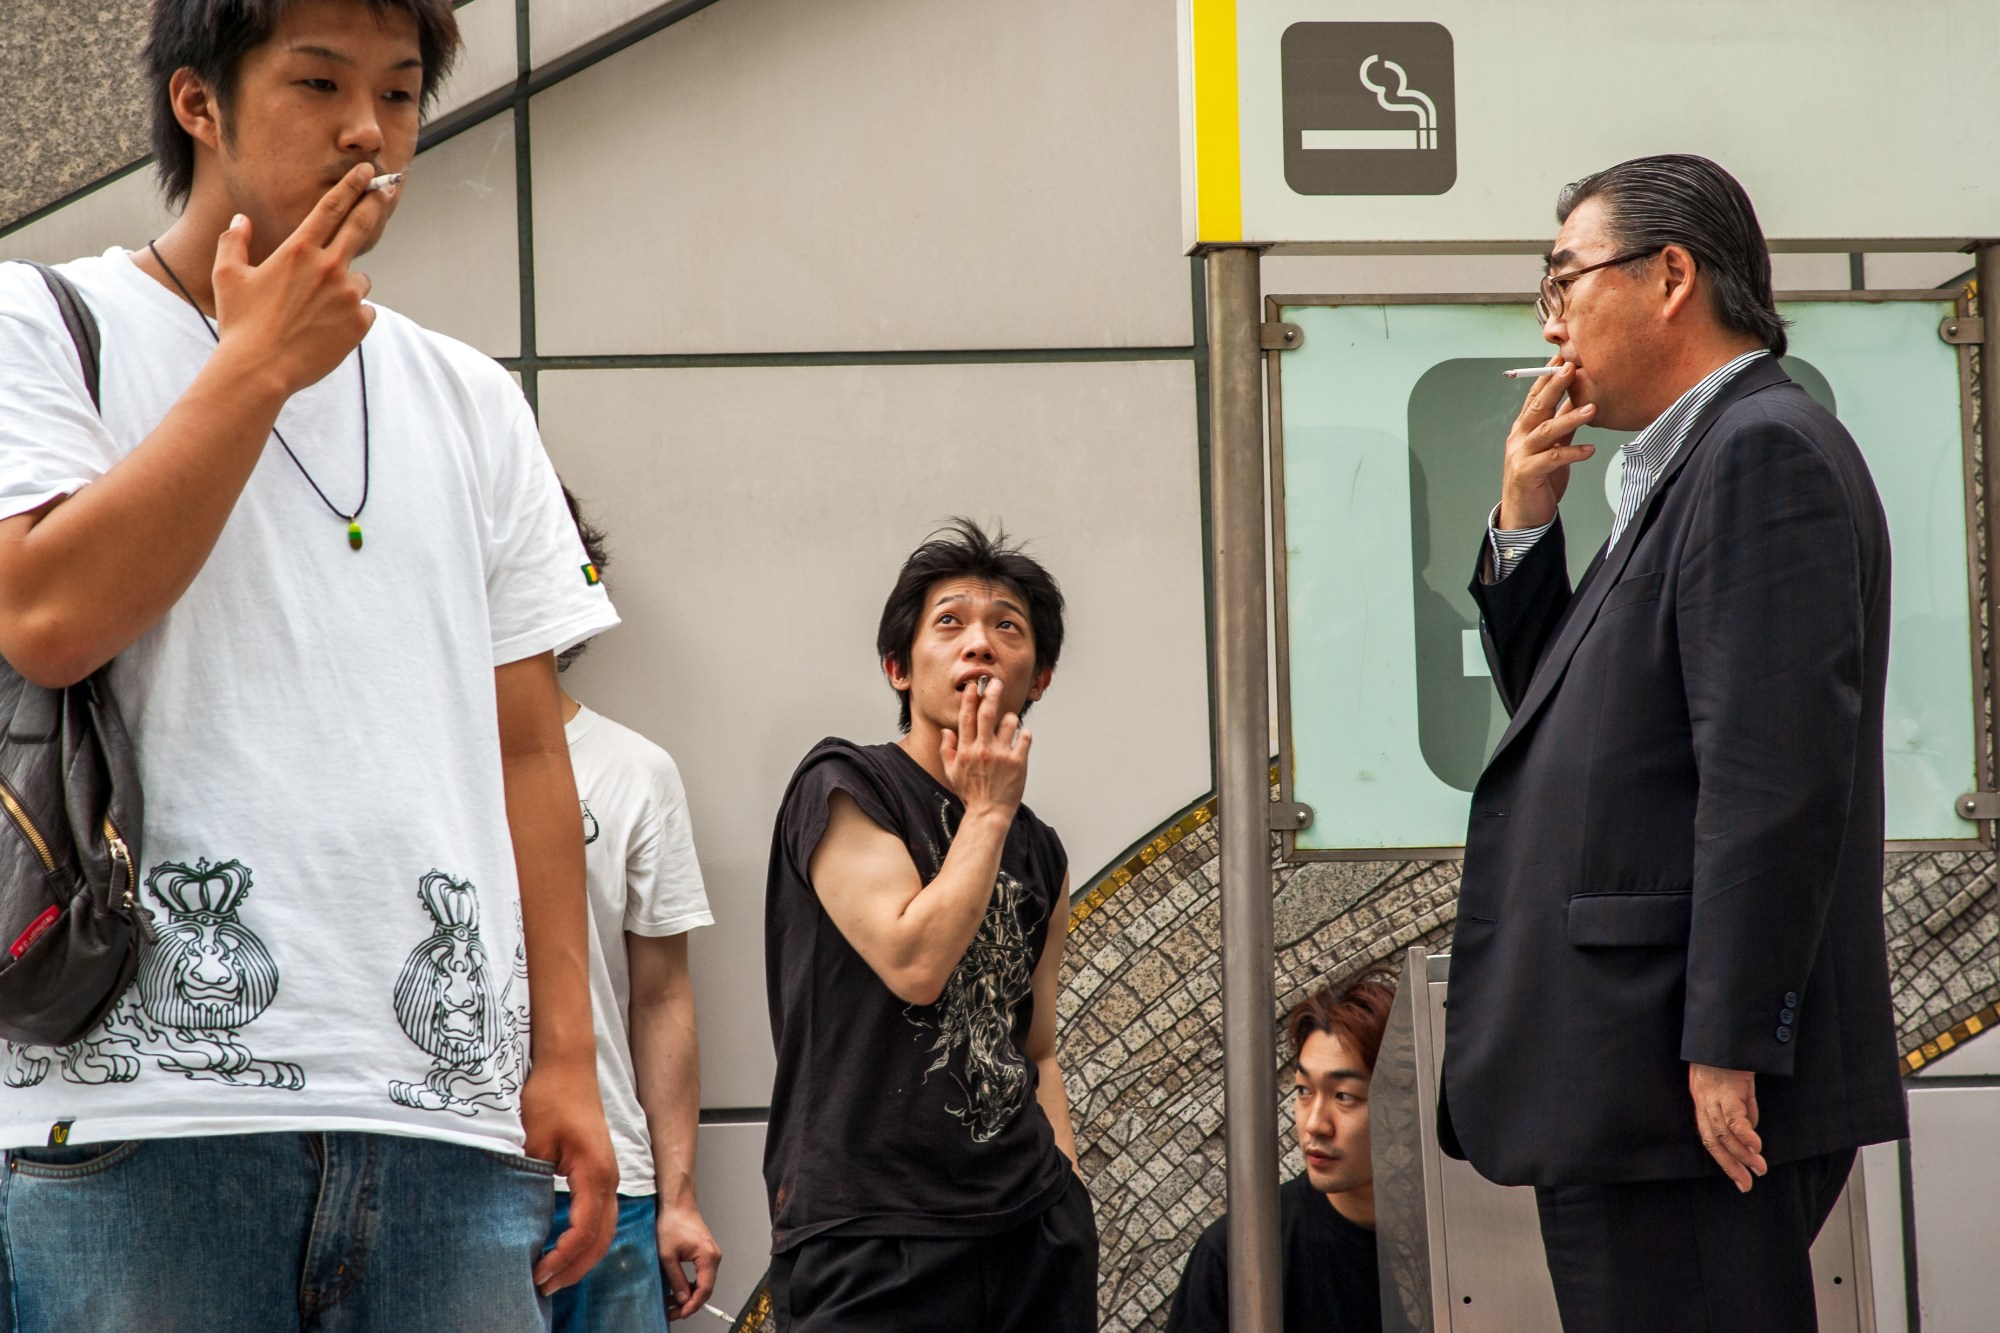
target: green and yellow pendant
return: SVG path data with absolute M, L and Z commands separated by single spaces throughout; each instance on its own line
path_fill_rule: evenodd
M 347 540 L 351 549 L 358 552 L 363 548 L 363 533 L 357 517 L 350 519 L 347 531 Z

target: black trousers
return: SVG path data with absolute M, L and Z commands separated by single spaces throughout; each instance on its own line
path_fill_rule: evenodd
M 1620 1184 L 1536 1187 L 1540 1222 L 1564 1333 L 1818 1333 L 1809 1249 L 1848 1179 L 1856 1155 L 1851 1150 L 1775 1165 L 1743 1195 L 1718 1171 L 1710 1178 Z
M 1098 1236 L 1088 1190 L 1072 1172 L 1068 1189 L 1055 1205 L 1041 1215 L 998 1235 L 969 1238 L 817 1236 L 772 1259 L 770 1289 L 778 1333 L 1097 1333 Z

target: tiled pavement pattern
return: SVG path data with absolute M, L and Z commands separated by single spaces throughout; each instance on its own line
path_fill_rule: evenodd
M 1101 1236 L 1101 1309 L 1104 1333 L 1159 1329 L 1183 1262 L 1198 1232 L 1223 1210 L 1222 1065 L 1216 824 L 1204 805 L 1182 817 L 1124 867 L 1130 878 L 1107 893 L 1086 894 L 1067 949 L 1060 1007 L 1063 1055 L 1086 1179 L 1092 1184 Z M 1279 865 L 1274 837 L 1278 1014 L 1314 985 L 1370 962 L 1395 960 L 1410 945 L 1446 948 L 1455 911 L 1457 862 L 1325 862 Z M 1957 1024 L 2000 1002 L 2000 899 L 1991 853 L 1905 853 L 1889 858 L 1885 902 L 1902 1049 L 1913 1052 Z M 1274 1070 L 1274 1130 L 1283 1131 L 1284 1175 L 1301 1170 Z

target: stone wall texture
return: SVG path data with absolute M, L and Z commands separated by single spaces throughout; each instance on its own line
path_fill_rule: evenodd
M 0 84 L 9 94 L 0 104 L 0 145 L 7 168 L 0 172 L 0 227 L 6 226 L 132 163 L 148 152 L 143 81 L 138 53 L 146 32 L 148 0 L 7 0 L 0 8 Z

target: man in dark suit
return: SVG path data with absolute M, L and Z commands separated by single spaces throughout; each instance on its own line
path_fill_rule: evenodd
M 1881 912 L 1884 823 L 1882 716 L 1889 629 L 1889 550 L 1885 519 L 1865 464 L 1846 429 L 1785 375 L 1767 251 L 1749 199 L 1734 179 L 1707 159 L 1676 155 L 1626 161 L 1565 189 L 1539 307 L 1559 371 L 1537 382 L 1506 442 L 1501 499 L 1481 540 L 1474 584 L 1491 671 L 1513 717 L 1474 790 L 1455 940 L 1440 1123 L 1444 1143 L 1498 1183 L 1535 1185 L 1548 1258 L 1566 1333 L 1811 1333 L 1816 1324 L 1808 1250 L 1864 1145 L 1905 1135 Z M 1631 432 L 1613 536 L 1572 590 L 1557 509 L 1572 466 L 1593 452 L 1571 438 L 1584 423 Z

